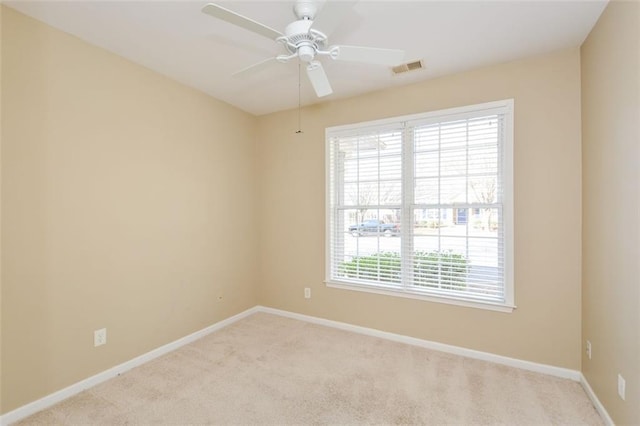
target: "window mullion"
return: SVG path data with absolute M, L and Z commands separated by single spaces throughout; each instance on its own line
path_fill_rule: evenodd
M 438 213 L 439 223 L 443 222 L 442 221 L 442 153 L 442 125 L 438 123 L 438 148 L 437 152 L 438 160 L 438 181 L 437 185 L 438 203 Z M 438 229 L 437 250 L 438 254 L 442 252 L 442 234 L 441 229 L 439 226 Z M 442 288 L 441 269 L 440 265 L 438 265 L 437 272 L 437 280 L 438 288 Z
M 334 195 L 335 199 L 333 201 L 334 205 L 340 207 L 344 206 L 344 160 L 346 155 L 337 148 L 339 143 L 337 140 L 333 146 L 333 156 L 334 184 Z M 340 259 L 344 258 L 344 253 L 345 237 L 342 231 L 345 226 L 342 211 L 336 208 L 333 213 L 334 215 L 334 226 L 332 231 L 334 237 L 332 242 L 335 253 L 332 253 L 331 261 L 334 262 L 334 259 Z M 335 264 L 332 269 L 334 271 L 338 269 Z
M 381 196 L 381 186 L 380 182 L 381 178 L 380 167 L 381 167 L 380 160 L 380 152 L 381 142 L 378 134 L 376 143 L 377 165 L 377 197 L 376 199 L 378 207 L 376 211 L 376 217 L 380 222 L 381 218 L 380 214 Z M 377 276 L 380 281 L 381 274 L 381 261 L 380 232 L 380 228 L 376 236 L 377 256 L 378 254 L 377 270 Z
M 326 167 L 327 173 L 327 285 L 421 298 L 447 303 L 451 301 L 513 308 L 514 299 L 513 274 L 513 100 L 508 100 L 399 118 L 393 123 L 388 120 L 374 130 L 369 123 L 327 129 Z M 364 223 L 367 209 L 371 212 L 368 217 L 373 218 L 375 208 L 377 220 L 386 224 Z M 471 219 L 476 208 L 480 213 L 477 226 Z M 427 221 L 416 231 L 416 218 Z M 416 249 L 425 252 L 425 257 L 417 257 Z M 435 216 L 439 219 L 434 226 L 431 219 Z M 461 222 L 463 208 L 466 224 Z
M 414 283 L 413 268 L 413 254 L 414 250 L 413 233 L 413 225 L 414 183 L 414 133 L 412 127 L 405 125 L 402 135 L 402 197 L 401 220 L 401 267 L 402 271 L 401 276 L 401 284 L 405 289 Z
M 469 187 L 469 120 L 466 120 L 466 124 L 465 129 L 466 133 L 465 138 L 465 203 L 469 205 L 470 200 Z M 469 259 L 469 225 L 471 220 L 471 216 L 472 211 L 467 207 L 465 207 L 466 211 L 465 236 L 465 252 L 464 254 L 466 259 Z

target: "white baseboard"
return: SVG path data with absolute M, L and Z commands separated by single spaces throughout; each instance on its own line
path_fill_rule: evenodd
M 579 371 L 532 362 L 421 339 L 331 320 L 286 311 L 262 306 L 256 306 L 238 314 L 130 360 L 65 388 L 0 416 L 0 425 L 9 425 L 105 381 L 201 338 L 257 312 L 262 312 L 281 316 L 361 334 L 397 342 L 495 363 L 576 381 L 580 383 L 603 419 L 608 426 L 614 426 L 613 422 L 584 377 Z
M 607 426 L 615 426 L 615 424 L 587 381 L 584 375 L 579 371 L 527 361 L 469 349 L 411 337 L 350 324 L 262 306 L 257 306 L 257 311 L 272 314 L 357 333 L 421 347 L 425 348 L 495 363 L 553 376 L 572 380 L 580 383 L 599 414 Z
M 256 306 L 205 328 L 146 353 L 74 384 L 0 416 L 0 425 L 8 425 L 25 418 L 92 387 L 161 356 L 187 344 L 191 343 L 207 335 L 242 319 L 254 313 L 259 311 L 259 307 Z
M 569 379 L 578 382 L 582 379 L 579 371 L 543 364 L 512 358 L 494 354 L 436 342 L 411 337 L 350 324 L 281 310 L 262 306 L 258 306 L 257 310 L 261 312 L 273 314 L 322 325 L 397 342 L 467 357 L 486 361 L 558 377 Z
M 580 382 L 583 388 L 603 420 L 607 426 L 616 426 L 605 408 L 598 398 L 593 390 L 589 384 L 585 376 L 581 372 L 580 377 Z

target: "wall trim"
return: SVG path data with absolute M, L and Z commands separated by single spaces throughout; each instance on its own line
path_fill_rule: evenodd
M 157 348 L 130 360 L 69 386 L 0 416 L 0 425 L 7 425 L 16 422 L 77 394 L 141 365 L 197 340 L 236 322 L 259 311 L 259 307 L 255 306 L 235 315 L 217 322 L 205 328 Z
M 446 344 L 378 330 L 336 321 L 291 312 L 262 306 L 258 306 L 257 311 L 263 312 L 326 326 L 388 340 L 466 357 L 490 362 L 567 379 L 580 382 L 581 375 L 579 371 L 523 360 L 508 357 Z
M 412 337 L 351 324 L 292 312 L 258 305 L 153 350 L 39 399 L 0 416 L 0 425 L 4 426 L 21 420 L 83 391 L 199 339 L 232 324 L 257 312 L 261 312 L 280 316 L 388 340 L 475 359 L 572 380 L 580 383 L 607 426 L 614 426 L 612 419 L 590 386 L 585 376 L 579 371 L 523 360 Z
M 605 408 L 594 392 L 583 373 L 580 373 L 580 383 L 594 406 L 607 426 L 615 426 L 615 424 Z

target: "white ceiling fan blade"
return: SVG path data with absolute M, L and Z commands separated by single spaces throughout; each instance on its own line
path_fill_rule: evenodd
M 405 52 L 401 50 L 393 49 L 375 48 L 356 46 L 334 46 L 331 50 L 337 53 L 332 53 L 331 57 L 337 60 L 357 62 L 393 66 L 400 64 L 404 60 Z
M 312 28 L 322 32 L 328 36 L 333 32 L 344 19 L 349 11 L 354 7 L 358 0 L 354 0 L 336 1 L 326 0 L 321 10 L 317 14 L 313 21 Z
M 307 66 L 307 74 L 310 81 L 318 97 L 323 97 L 329 95 L 333 93 L 332 89 L 325 72 L 320 62 L 318 61 L 311 61 Z
M 234 77 L 238 77 L 240 78 L 255 74 L 267 68 L 277 61 L 277 57 L 272 57 L 251 65 L 240 70 L 231 75 Z
M 213 3 L 209 3 L 203 7 L 202 12 L 227 22 L 248 30 L 263 36 L 274 40 L 283 35 L 282 33 L 267 26 Z

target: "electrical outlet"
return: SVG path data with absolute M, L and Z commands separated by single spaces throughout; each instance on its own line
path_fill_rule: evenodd
M 626 383 L 626 382 L 624 378 L 619 374 L 618 375 L 618 393 L 621 399 L 625 401 Z
M 592 346 L 590 341 L 588 339 L 586 342 L 586 351 L 588 359 L 591 359 L 592 357 Z
M 304 295 L 305 299 L 310 299 L 311 297 L 311 289 L 309 288 L 305 288 L 304 291 Z
M 103 329 L 95 330 L 94 333 L 94 347 L 100 346 L 106 344 L 107 340 L 107 333 L 106 328 L 101 328 Z

